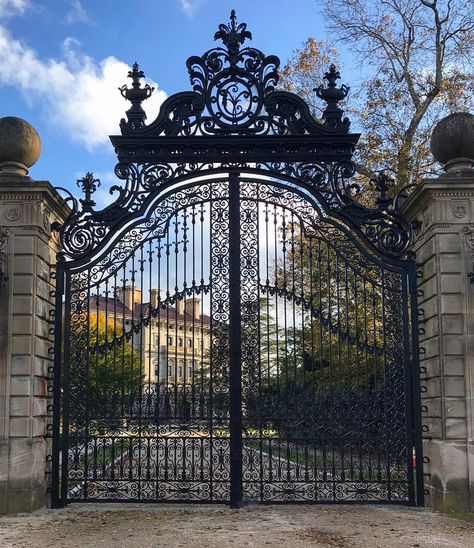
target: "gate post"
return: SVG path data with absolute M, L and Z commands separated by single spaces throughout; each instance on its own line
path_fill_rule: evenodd
M 51 222 L 64 220 L 69 209 L 48 181 L 35 181 L 27 176 L 28 168 L 36 162 L 40 154 L 41 144 L 36 132 L 25 120 L 9 117 L 0 119 L 0 514 L 32 511 L 47 504 L 47 456 L 50 452 L 47 423 L 51 422 L 50 390 L 52 333 L 50 332 L 54 300 L 50 292 L 54 289 L 54 282 L 51 278 L 51 268 L 55 261 L 58 240 L 51 232 Z
M 474 511 L 474 249 L 474 124 L 474 115 L 458 112 L 447 117 L 436 126 L 431 139 L 431 146 L 434 157 L 444 165 L 445 172 L 437 178 L 423 180 L 404 203 L 403 209 L 408 218 L 415 223 L 416 235 L 414 248 L 419 269 L 419 291 L 422 401 L 422 421 L 424 425 L 425 485 L 429 495 L 426 500 L 436 509 L 442 511 Z
M 242 341 L 241 326 L 241 279 L 240 204 L 239 173 L 231 172 L 229 176 L 229 313 L 229 358 L 230 428 L 230 501 L 233 508 L 242 508 L 243 500 L 242 473 L 242 403 L 241 374 Z

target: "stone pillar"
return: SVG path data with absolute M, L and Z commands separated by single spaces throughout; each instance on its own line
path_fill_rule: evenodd
M 65 203 L 48 182 L 33 180 L 27 176 L 28 168 L 38 158 L 40 150 L 39 137 L 30 125 L 18 118 L 2 118 L 0 122 L 0 514 L 32 511 L 47 504 L 47 454 L 51 452 L 46 425 L 51 422 L 50 396 L 51 372 L 47 370 L 52 364 L 49 349 L 52 345 L 51 318 L 50 312 L 54 304 L 51 292 L 54 288 L 51 272 L 57 249 L 57 237 L 51 230 L 51 222 L 64 220 L 67 210 Z
M 424 455 L 428 457 L 425 467 L 425 484 L 429 491 L 428 504 L 441 511 L 474 511 L 474 313 L 474 253 L 474 170 L 474 116 L 467 114 L 455 114 L 441 121 L 433 132 L 432 151 L 435 157 L 444 164 L 446 172 L 437 179 L 424 179 L 404 203 L 404 210 L 409 219 L 416 223 L 417 231 L 415 250 L 420 272 L 419 284 L 420 330 L 421 361 L 422 381 L 422 414 L 427 430 L 424 434 Z

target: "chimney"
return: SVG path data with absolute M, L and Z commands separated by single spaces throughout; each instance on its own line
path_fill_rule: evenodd
M 158 308 L 159 299 L 160 295 L 160 290 L 158 289 L 150 289 L 150 306 L 155 309 Z
M 186 311 L 188 314 L 193 316 L 196 320 L 200 320 L 200 308 L 201 300 L 198 298 L 193 298 L 195 299 L 190 299 L 186 300 Z
M 184 311 L 184 307 L 185 301 L 182 299 L 178 299 L 176 302 L 176 306 L 177 314 L 179 315 L 183 315 Z
M 135 304 L 141 302 L 141 291 L 130 286 L 126 286 L 125 288 L 121 287 L 117 288 L 116 292 L 117 298 L 127 308 L 130 310 L 133 310 Z

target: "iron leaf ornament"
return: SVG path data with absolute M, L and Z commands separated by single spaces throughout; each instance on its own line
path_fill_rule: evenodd
M 84 194 L 84 198 L 79 200 L 83 208 L 83 212 L 91 212 L 96 204 L 92 199 L 92 195 L 97 189 L 101 185 L 100 180 L 95 178 L 92 172 L 87 172 L 83 178 L 77 180 L 77 184 L 82 190 Z
M 220 39 L 223 43 L 233 55 L 237 54 L 241 45 L 242 45 L 247 38 L 251 40 L 252 38 L 252 33 L 247 30 L 247 24 L 243 23 L 237 24 L 237 18 L 235 10 L 231 11 L 230 24 L 220 24 L 219 29 L 214 36 L 214 40 Z

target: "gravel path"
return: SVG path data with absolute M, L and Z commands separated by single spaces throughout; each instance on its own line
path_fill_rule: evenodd
M 204 505 L 149 505 L 77 504 L 61 510 L 41 510 L 30 516 L 0 517 L 0 546 L 29 548 L 70 547 L 96 547 L 105 546 L 134 548 L 161 547 L 204 547 L 208 548 L 277 546 L 290 548 L 307 546 L 328 547 L 379 547 L 383 548 L 436 547 L 442 548 L 474 546 L 474 524 L 441 516 L 422 509 L 380 506 L 249 506 L 241 510 L 232 510 L 228 507 Z

